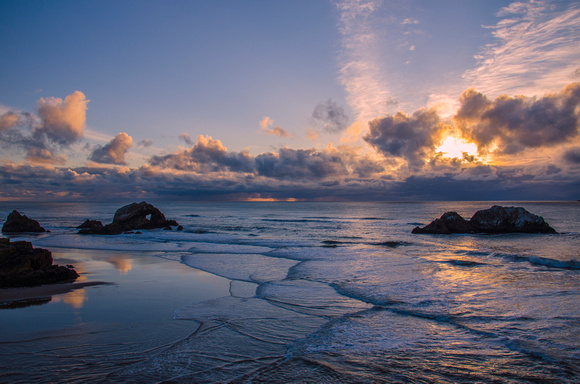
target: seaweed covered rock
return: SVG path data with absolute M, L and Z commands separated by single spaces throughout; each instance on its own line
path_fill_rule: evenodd
M 29 218 L 25 215 L 21 215 L 17 210 L 13 210 L 8 216 L 2 228 L 2 232 L 46 232 L 46 230 L 40 225 L 38 221 Z
M 72 282 L 78 278 L 78 273 L 72 268 L 63 266 L 53 265 L 52 255 L 50 251 L 42 248 L 34 248 L 30 242 L 22 241 L 10 242 L 10 239 L 0 238 L 0 288 L 22 287 L 58 283 Z
M 488 209 L 477 211 L 468 222 L 455 212 L 448 212 L 424 227 L 415 227 L 411 233 L 418 234 L 487 233 L 489 234 L 508 233 L 557 233 L 542 217 L 533 214 L 521 207 L 510 207 L 494 206 Z
M 152 205 L 145 202 L 133 203 L 119 208 L 114 215 L 113 222 L 104 226 L 100 221 L 92 220 L 88 219 L 78 227 L 80 229 L 79 234 L 90 234 L 115 235 L 135 230 L 161 228 L 167 228 L 171 229 L 171 226 L 179 226 L 175 220 L 167 220 L 162 212 Z

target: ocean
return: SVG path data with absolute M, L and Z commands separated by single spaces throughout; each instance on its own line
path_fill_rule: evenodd
M 89 286 L 64 294 L 56 294 L 32 306 L 0 309 L 0 382 L 234 383 L 445 383 L 471 382 L 526 383 L 531 382 L 580 383 L 580 202 L 380 202 L 358 203 L 311 202 L 253 202 L 207 203 L 148 201 L 184 227 L 183 232 L 158 230 L 115 236 L 78 235 L 75 228 L 88 218 L 110 223 L 117 208 L 133 201 L 97 203 L 0 202 L 0 221 L 14 209 L 40 222 L 51 233 L 9 236 L 52 251 L 56 262 L 73 263 L 81 273 L 80 281 L 105 281 L 112 284 Z M 554 235 L 522 234 L 492 235 L 413 235 L 410 231 L 452 210 L 466 218 L 493 205 L 520 206 L 542 217 L 559 233 Z

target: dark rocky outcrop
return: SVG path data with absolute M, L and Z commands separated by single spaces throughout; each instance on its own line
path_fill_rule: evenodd
M 13 210 L 8 216 L 2 228 L 2 232 L 46 232 L 46 230 L 35 220 L 29 218 L 25 215 L 21 215 L 17 210 Z
M 489 209 L 479 211 L 475 213 L 471 219 L 467 221 L 455 212 L 448 212 L 424 227 L 415 227 L 411 233 L 418 234 L 486 233 L 490 234 L 505 233 L 557 233 L 542 217 L 533 214 L 521 207 L 510 207 L 494 206 Z
M 79 275 L 75 270 L 69 267 L 54 265 L 51 252 L 45 249 L 39 248 L 34 248 L 30 242 L 22 241 L 10 242 L 10 239 L 4 238 L 0 238 L 0 288 L 22 287 L 58 283 L 73 282 Z
M 92 220 L 87 220 L 77 228 L 80 229 L 79 234 L 90 234 L 115 235 L 142 229 L 153 229 L 158 228 L 171 229 L 171 226 L 179 226 L 175 220 L 167 220 L 162 212 L 152 205 L 145 202 L 133 203 L 120 208 L 116 211 L 112 224 L 103 225 L 100 221 Z

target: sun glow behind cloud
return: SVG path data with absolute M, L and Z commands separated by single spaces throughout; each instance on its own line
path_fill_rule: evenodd
M 457 158 L 462 159 L 465 153 L 469 156 L 477 156 L 477 145 L 474 143 L 470 143 L 460 138 L 452 136 L 448 136 L 441 144 L 440 146 L 436 148 L 436 152 L 441 152 L 443 155 L 443 157 L 452 158 Z

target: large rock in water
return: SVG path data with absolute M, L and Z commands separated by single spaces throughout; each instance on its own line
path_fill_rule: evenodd
M 2 228 L 2 232 L 46 232 L 46 230 L 35 220 L 29 218 L 25 215 L 21 215 L 17 210 L 13 210 L 8 216 Z
M 79 275 L 74 269 L 64 266 L 52 265 L 53 261 L 51 252 L 45 249 L 39 248 L 34 249 L 30 242 L 23 241 L 19 241 L 11 243 L 9 238 L 0 238 L 0 288 L 22 287 L 58 283 L 72 282 L 77 279 Z
M 126 226 L 132 229 L 142 229 L 163 228 L 172 225 L 177 226 L 178 224 L 173 220 L 167 220 L 162 212 L 152 205 L 145 202 L 133 203 L 125 206 L 117 210 L 113 220 L 113 224 L 118 224 L 122 226 Z
M 477 211 L 468 222 L 455 212 L 447 212 L 423 228 L 417 227 L 413 229 L 412 233 L 417 234 L 441 234 L 466 233 L 557 233 L 542 217 L 533 214 L 521 207 L 510 207 L 494 206 L 489 209 Z
M 114 235 L 120 234 L 128 231 L 144 229 L 165 228 L 179 225 L 175 220 L 167 220 L 162 212 L 152 205 L 145 202 L 133 203 L 120 208 L 116 211 L 112 224 L 103 225 L 100 221 L 88 220 L 76 228 L 80 229 L 79 234 L 91 234 Z

